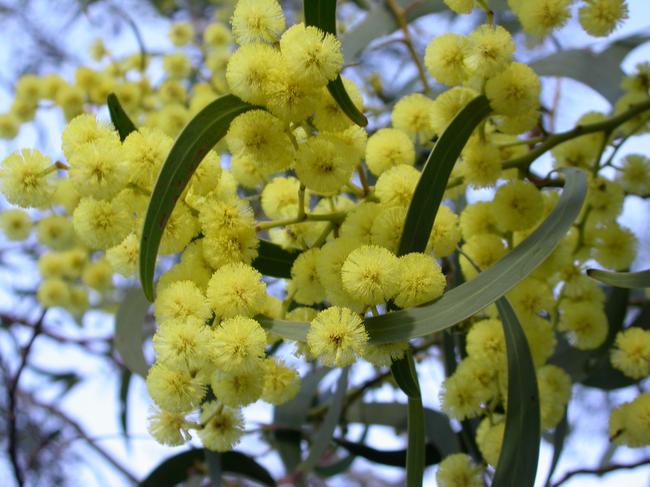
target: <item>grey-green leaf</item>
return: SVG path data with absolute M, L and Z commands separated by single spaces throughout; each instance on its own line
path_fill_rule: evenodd
M 605 284 L 621 288 L 645 288 L 650 287 L 650 269 L 637 272 L 614 272 L 595 269 L 588 269 L 587 274 L 591 277 Z
M 134 124 L 124 110 L 115 94 L 112 93 L 107 96 L 107 103 L 111 120 L 119 135 L 121 141 L 124 141 L 130 133 L 137 130 L 136 126 Z
M 370 336 L 370 343 L 389 343 L 427 335 L 447 328 L 466 319 L 495 301 L 506 293 L 526 277 L 543 262 L 567 233 L 580 211 L 586 195 L 587 185 L 585 173 L 577 169 L 570 168 L 561 170 L 565 175 L 565 183 L 562 195 L 556 206 L 543 223 L 507 255 L 475 278 L 447 292 L 439 299 L 430 304 L 415 308 L 393 312 L 366 320 L 366 328 Z M 309 323 L 281 320 L 260 319 L 261 324 L 269 331 L 289 340 L 305 341 Z
M 143 325 L 150 305 L 143 293 L 139 288 L 132 287 L 127 290 L 115 318 L 114 346 L 120 355 L 126 366 L 130 371 L 143 377 L 147 376 L 148 366 L 142 349 L 143 337 Z
M 361 52 L 375 39 L 390 34 L 399 28 L 397 21 L 386 2 L 376 2 L 361 22 L 351 30 L 341 36 L 344 57 L 348 62 L 356 59 Z M 396 0 L 397 5 L 404 9 L 407 22 L 411 22 L 420 17 L 428 14 L 447 10 L 446 6 L 442 0 L 430 0 L 423 2 L 411 0 Z
M 284 249 L 280 246 L 266 240 L 260 240 L 258 251 L 258 255 L 252 263 L 252 266 L 262 274 L 266 276 L 281 278 L 291 278 L 291 267 L 299 254 Z
M 541 59 L 534 61 L 530 64 L 537 74 L 548 76 L 558 76 L 572 78 L 590 87 L 602 95 L 612 104 L 623 94 L 620 86 L 620 82 L 624 75 L 621 66 L 622 61 L 632 50 L 648 40 L 647 36 L 634 35 L 616 41 L 598 54 L 589 49 L 573 49 L 557 52 Z
M 508 379 L 508 396 L 505 429 L 501 452 L 491 487 L 533 487 L 537 470 L 541 433 L 539 396 L 535 369 L 530 352 L 527 339 L 511 306 L 505 298 L 500 298 L 496 303 L 503 326 L 506 344 Z
M 490 106 L 487 98 L 481 95 L 470 102 L 459 112 L 442 134 L 428 157 L 416 187 L 408 209 L 397 254 L 402 255 L 412 252 L 423 252 L 427 245 L 438 209 L 442 201 L 446 186 L 452 170 L 463 148 L 474 130 L 490 112 Z
M 199 164 L 205 156 L 219 141 L 226 133 L 232 120 L 239 115 L 256 107 L 247 103 L 232 95 L 226 95 L 210 103 L 197 114 L 180 133 L 162 167 L 151 196 L 143 227 L 140 251 L 140 279 L 145 296 L 152 302 L 154 298 L 153 282 L 156 258 L 164 229 L 177 201 L 181 195 Z
M 310 450 L 308 456 L 299 468 L 303 472 L 310 472 L 318 462 L 329 445 L 340 418 L 347 390 L 349 368 L 342 369 L 336 385 L 336 389 L 324 419 L 315 436 Z
M 313 25 L 325 32 L 336 36 L 336 0 L 308 0 L 304 2 L 304 15 L 306 25 Z M 345 89 L 342 79 L 339 75 L 327 85 L 328 91 L 344 113 L 356 124 L 360 126 L 366 126 L 368 122 L 367 119 L 356 106 Z

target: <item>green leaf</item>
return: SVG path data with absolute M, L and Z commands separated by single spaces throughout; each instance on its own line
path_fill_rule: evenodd
M 360 443 L 351 442 L 344 439 L 335 438 L 332 440 L 355 456 L 362 457 L 372 462 L 397 467 L 407 467 L 408 450 L 403 449 L 399 450 L 379 450 Z M 432 444 L 426 444 L 424 450 L 424 458 L 423 465 L 430 466 L 440 462 L 442 458 L 439 451 Z
M 186 480 L 195 474 L 205 470 L 205 449 L 194 448 L 168 458 L 160 464 L 140 483 L 140 487 L 172 487 Z M 274 487 L 276 483 L 268 471 L 250 457 L 240 452 L 231 451 L 219 454 L 222 471 L 238 475 L 260 483 L 266 486 Z
M 304 3 L 304 10 L 305 24 L 316 26 L 325 32 L 336 36 L 336 0 L 306 0 Z M 356 124 L 363 127 L 368 124 L 368 120 L 356 106 L 345 89 L 342 79 L 339 74 L 337 78 L 329 82 L 327 86 L 329 92 L 344 113 Z
M 132 372 L 145 378 L 149 368 L 142 349 L 143 337 L 143 325 L 150 305 L 140 289 L 134 287 L 126 290 L 123 300 L 116 315 L 115 320 L 114 346 L 120 355 L 126 367 Z
M 300 390 L 294 399 L 274 408 L 274 415 L 273 422 L 275 426 L 292 428 L 296 430 L 300 429 L 306 420 L 309 409 L 318 390 L 321 380 L 332 370 L 327 368 L 316 368 L 303 377 Z M 294 471 L 301 461 L 301 452 L 300 445 L 301 437 L 299 433 L 294 434 L 280 429 L 274 435 L 279 452 L 288 474 Z
M 132 375 L 131 371 L 125 368 L 124 367 L 121 374 L 119 396 L 120 426 L 128 446 L 128 396 Z
M 507 357 L 508 382 L 506 422 L 501 452 L 491 487 L 533 487 L 535 480 L 539 453 L 541 432 L 539 395 L 535 369 L 526 338 L 513 309 L 506 298 L 500 298 L 496 303 L 504 329 Z
M 406 394 L 408 399 L 407 412 L 407 421 L 408 443 L 406 458 L 407 486 L 412 487 L 422 486 L 425 461 L 425 437 L 424 414 L 419 383 L 412 354 L 410 349 L 402 359 L 394 361 L 391 366 L 391 371 L 396 382 L 402 391 Z
M 413 252 L 423 252 L 426 248 L 437 212 L 442 200 L 450 174 L 462 150 L 473 131 L 490 112 L 490 106 L 487 98 L 481 95 L 470 102 L 459 112 L 437 141 L 426 162 L 409 205 L 397 254 L 398 256 Z
M 129 134 L 137 129 L 133 122 L 130 119 L 122 107 L 117 97 L 113 92 L 107 96 L 107 103 L 111 120 L 119 135 L 121 141 L 124 141 Z
M 555 428 L 553 436 L 553 455 L 550 467 L 548 472 L 546 481 L 544 485 L 550 487 L 551 485 L 551 480 L 557 466 L 565 444 L 565 440 L 569 429 L 568 426 L 567 412 L 566 410 L 560 422 Z
M 399 403 L 369 403 L 357 402 L 346 408 L 345 418 L 348 423 L 360 423 L 368 425 L 380 425 L 389 426 L 399 431 L 405 431 L 407 427 L 407 405 Z M 460 452 L 460 445 L 456 434 L 451 427 L 448 417 L 440 412 L 425 407 L 424 411 L 425 423 L 425 431 L 428 442 L 435 446 L 441 453 L 443 457 Z
M 223 474 L 222 466 L 221 461 L 221 454 L 218 452 L 205 449 L 204 451 L 205 461 L 208 468 L 208 472 L 211 484 L 211 487 L 221 487 L 221 478 Z
M 154 298 L 153 282 L 156 258 L 163 232 L 176 203 L 184 190 L 197 167 L 206 155 L 226 133 L 232 120 L 239 115 L 256 107 L 244 102 L 233 95 L 225 95 L 210 103 L 197 114 L 180 133 L 163 165 L 153 190 L 143 226 L 140 255 L 140 279 L 144 293 L 151 302 Z
M 590 87 L 607 99 L 613 105 L 623 93 L 620 87 L 620 81 L 623 77 L 624 73 L 621 68 L 621 63 L 630 51 L 648 40 L 647 36 L 634 35 L 616 41 L 598 54 L 589 49 L 572 49 L 558 52 L 538 60 L 534 61 L 530 64 L 537 74 L 544 76 L 556 76 L 572 78 Z
M 336 389 L 324 419 L 318 431 L 315 436 L 308 455 L 304 462 L 300 465 L 299 470 L 306 473 L 312 470 L 327 449 L 329 445 L 334 432 L 339 422 L 347 390 L 349 368 L 342 369 L 336 385 Z
M 605 284 L 621 288 L 645 288 L 650 287 L 650 269 L 637 272 L 614 272 L 595 269 L 588 269 L 587 274 L 591 277 Z
M 279 278 L 291 278 L 291 268 L 299 254 L 294 252 L 290 252 L 275 244 L 266 240 L 260 240 L 258 250 L 258 255 L 252 263 L 252 266 L 264 275 Z
M 394 312 L 366 319 L 365 324 L 370 337 L 370 343 L 389 343 L 427 335 L 450 327 L 466 319 L 495 301 L 524 279 L 546 259 L 567 232 L 578 215 L 586 195 L 586 178 L 583 172 L 574 168 L 567 168 L 562 170 L 566 178 L 563 192 L 556 206 L 543 223 L 514 249 L 492 266 L 482 272 L 474 279 L 448 291 L 439 299 L 428 305 Z M 260 323 L 270 332 L 290 340 L 305 341 L 309 323 L 282 320 L 260 319 Z
M 373 41 L 378 38 L 390 34 L 400 28 L 398 23 L 386 2 L 376 2 L 361 22 L 352 29 L 341 36 L 344 58 L 349 62 L 356 59 L 361 52 Z M 405 10 L 406 19 L 408 23 L 422 16 L 435 12 L 448 11 L 448 9 L 442 0 L 428 0 L 423 2 L 414 0 L 396 0 L 397 5 Z

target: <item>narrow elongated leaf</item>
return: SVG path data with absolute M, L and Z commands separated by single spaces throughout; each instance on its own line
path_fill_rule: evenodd
M 208 468 L 208 472 L 211 484 L 211 487 L 221 487 L 221 478 L 223 474 L 221 462 L 221 454 L 217 452 L 206 449 L 204 450 L 205 460 Z
M 137 129 L 124 110 L 115 94 L 112 93 L 107 96 L 107 103 L 111 120 L 119 135 L 121 141 L 124 141 L 129 134 Z
M 355 60 L 358 56 L 373 40 L 396 31 L 399 27 L 396 19 L 386 2 L 376 2 L 361 22 L 352 29 L 341 36 L 341 40 L 345 59 L 349 61 Z M 396 0 L 397 5 L 405 10 L 406 22 L 411 22 L 424 15 L 448 10 L 446 6 L 442 0 L 428 0 L 423 2 L 414 0 Z
M 424 414 L 420 388 L 412 354 L 409 350 L 402 359 L 394 361 L 391 366 L 391 371 L 395 380 L 408 399 L 407 411 L 407 422 L 408 444 L 406 457 L 407 487 L 418 487 L 422 485 L 425 462 L 425 435 Z
M 505 294 L 540 265 L 553 250 L 569 229 L 579 213 L 586 195 L 586 178 L 583 172 L 577 169 L 571 168 L 562 170 L 566 178 L 563 192 L 556 206 L 543 223 L 514 249 L 491 267 L 483 271 L 474 279 L 446 292 L 441 298 L 430 304 L 366 319 L 365 324 L 372 343 L 388 343 L 427 335 L 447 328 L 469 317 L 487 306 Z M 308 323 L 264 319 L 260 321 L 266 329 L 286 339 L 305 341 Z
M 194 448 L 168 458 L 160 464 L 140 483 L 140 487 L 173 487 L 194 475 L 205 471 L 205 449 Z M 242 476 L 266 486 L 273 487 L 277 484 L 268 471 L 249 456 L 237 451 L 230 451 L 219 454 L 222 471 Z
M 345 419 L 351 423 L 362 423 L 368 425 L 380 425 L 389 426 L 399 431 L 407 430 L 407 405 L 398 403 L 367 403 L 357 402 L 346 408 Z M 428 442 L 436 447 L 444 457 L 460 451 L 460 445 L 447 416 L 435 410 L 424 408 L 425 431 Z
M 595 269 L 588 269 L 587 274 L 591 277 L 603 283 L 620 288 L 643 288 L 650 287 L 650 269 L 637 272 L 613 272 Z
M 256 107 L 247 103 L 232 95 L 226 95 L 210 103 L 197 114 L 180 133 L 163 165 L 153 190 L 143 226 L 140 254 L 140 279 L 145 295 L 152 302 L 154 298 L 153 280 L 156 258 L 164 229 L 177 201 L 181 195 L 199 164 L 205 156 L 219 141 L 226 133 L 232 120 L 239 115 Z
M 473 131 L 490 112 L 490 106 L 487 98 L 481 95 L 470 102 L 463 108 L 444 131 L 431 152 L 426 162 L 416 187 L 408 209 L 398 250 L 398 255 L 402 255 L 412 252 L 423 252 L 427 245 L 438 209 L 442 201 L 444 192 L 451 172 L 462 150 Z
M 566 437 L 569 429 L 568 424 L 567 413 L 566 410 L 560 422 L 556 427 L 553 436 L 553 455 L 550 467 L 548 472 L 546 481 L 544 485 L 550 487 L 551 483 L 552 477 L 559 462 L 560 457 L 564 447 Z
M 142 348 L 143 338 L 143 324 L 149 308 L 149 303 L 140 289 L 135 287 L 127 290 L 116 315 L 115 322 L 114 344 L 124 363 L 131 372 L 144 377 L 147 375 L 148 367 Z
M 354 455 L 362 457 L 372 462 L 397 467 L 407 467 L 407 461 L 408 451 L 404 449 L 398 450 L 379 450 L 360 443 L 351 442 L 343 439 L 334 438 L 333 441 Z M 440 462 L 442 457 L 434 445 L 427 443 L 424 448 L 424 458 L 423 465 L 429 466 L 434 465 Z
M 336 36 L 336 0 L 308 0 L 304 2 L 304 15 L 306 25 L 312 25 L 317 27 L 325 32 Z M 351 99 L 344 86 L 342 79 L 339 74 L 337 78 L 329 82 L 327 86 L 329 92 L 344 113 L 355 123 L 360 126 L 366 126 L 368 122 L 366 117 L 359 110 Z
M 512 308 L 506 298 L 500 298 L 496 303 L 503 326 L 506 344 L 508 377 L 508 396 L 505 429 L 501 452 L 491 487 L 533 487 L 537 470 L 541 433 L 539 395 L 535 370 L 526 337 Z
M 271 242 L 264 240 L 260 240 L 257 258 L 252 262 L 252 266 L 262 274 L 268 276 L 280 278 L 291 278 L 291 268 L 299 253 L 290 252 Z
M 120 426 L 128 446 L 128 397 L 132 375 L 131 371 L 123 368 L 120 381 L 119 401 L 120 403 L 119 407 L 120 411 Z
M 592 88 L 613 104 L 623 94 L 620 85 L 620 80 L 624 75 L 621 66 L 623 60 L 631 50 L 647 41 L 649 37 L 635 35 L 615 41 L 603 51 L 596 53 L 589 49 L 574 49 L 557 52 L 541 59 L 534 61 L 530 64 L 535 71 L 539 75 L 568 77 L 578 81 Z
M 336 385 L 336 389 L 331 402 L 324 419 L 316 434 L 309 453 L 305 460 L 299 468 L 302 472 L 309 472 L 318 462 L 329 445 L 334 432 L 339 422 L 347 389 L 349 368 L 342 369 Z
M 301 389 L 294 399 L 274 408 L 274 425 L 300 429 L 306 420 L 308 411 L 318 390 L 318 386 L 322 380 L 331 370 L 326 368 L 318 368 L 307 374 L 302 380 Z M 284 430 L 279 430 L 274 435 L 278 450 L 285 466 L 287 473 L 293 472 L 301 462 L 301 453 L 300 444 L 301 438 L 300 434 L 294 434 Z

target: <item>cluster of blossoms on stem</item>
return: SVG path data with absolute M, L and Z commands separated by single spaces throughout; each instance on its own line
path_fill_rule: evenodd
M 163 257 L 153 310 L 157 328 L 152 340 L 157 359 L 148 372 L 147 387 L 157 408 L 150 418 L 150 431 L 162 444 L 181 445 L 195 430 L 207 449 L 230 450 L 245 432 L 241 408 L 260 399 L 276 406 L 295 397 L 301 378 L 289 363 L 299 357 L 331 367 L 350 367 L 360 359 L 382 368 L 405 355 L 409 342 L 374 343 L 364 325 L 365 317 L 425 304 L 439 298 L 459 273 L 469 281 L 501 259 L 537 228 L 554 207 L 560 194 L 532 172 L 527 155 L 535 144 L 526 134 L 540 133 L 540 79 L 528 65 L 514 61 L 515 41 L 504 27 L 487 23 L 464 35 L 450 33 L 435 37 L 426 48 L 423 61 L 431 77 L 450 88 L 433 98 L 423 93 L 406 94 L 391 108 L 390 125 L 367 130 L 353 124 L 326 88 L 341 73 L 344 59 L 338 38 L 301 22 L 286 28 L 284 13 L 276 0 L 239 0 L 232 15 L 230 28 L 218 20 L 206 26 L 198 45 L 204 69 L 194 66 L 191 56 L 180 50 L 162 57 L 166 79 L 152 87 L 145 70 L 146 58 L 111 59 L 105 71 L 78 68 L 74 84 L 55 77 L 24 76 L 17 87 L 18 99 L 31 106 L 0 117 L 0 135 L 13 138 L 21 121 L 29 120 L 41 99 L 54 100 L 69 120 L 61 138 L 65 162 L 53 162 L 38 150 L 20 150 L 4 158 L 0 167 L 0 189 L 11 204 L 36 210 L 9 209 L 0 214 L 0 225 L 9 240 L 29 239 L 34 217 L 39 245 L 38 269 L 43 279 L 37 294 L 40 304 L 80 314 L 115 291 L 114 274 L 130 279 L 136 274 L 143 222 L 156 177 L 180 130 L 206 103 L 227 92 L 257 106 L 233 119 L 224 141 L 206 154 L 181 196 L 165 228 L 159 252 Z M 606 131 L 594 130 L 553 147 L 554 168 L 578 167 L 590 174 L 587 202 L 570 232 L 542 265 L 507 294 L 528 340 L 539 384 L 542 429 L 556 427 L 571 396 L 572 379 L 564 369 L 549 362 L 560 337 L 579 351 L 601 347 L 609 332 L 603 288 L 584 274 L 589 261 L 611 270 L 627 270 L 636 257 L 637 237 L 618 222 L 626 196 L 650 196 L 650 159 L 638 153 L 616 158 L 616 143 L 650 129 L 647 109 Z M 467 355 L 441 386 L 441 408 L 453 419 L 480 418 L 475 440 L 487 464 L 497 464 L 504 432 L 508 381 L 504 332 L 495 306 L 488 306 L 456 328 L 465 338 Z M 472 134 L 456 165 L 424 251 L 398 255 L 404 220 L 422 170 L 417 155 L 430 147 L 462 109 L 479 94 L 488 97 L 492 114 Z M 650 332 L 634 326 L 617 334 L 610 363 L 630 378 L 641 379 L 650 374 Z M 633 446 L 650 445 L 650 407 L 645 394 L 613 411 L 610 428 L 614 440 Z M 543 36 L 565 24 L 571 1 L 513 1 L 508 2 L 527 32 Z M 606 121 L 650 99 L 650 66 L 644 63 L 621 83 L 624 93 L 609 113 L 586 112 L 577 122 L 578 127 Z M 623 1 L 585 0 L 578 13 L 581 24 L 590 33 L 606 35 L 627 15 Z M 274 357 L 278 339 L 261 326 L 259 317 L 310 323 L 305 343 L 298 343 L 292 357 Z M 288 280 L 266 278 L 254 267 L 262 238 L 296 254 Z M 139 127 L 122 141 L 112 126 L 99 121 L 88 105 L 99 104 L 113 91 Z M 451 455 L 440 464 L 439 485 L 482 486 L 481 469 L 464 455 Z M 169 33 L 175 47 L 193 47 L 199 37 L 190 23 L 176 23 Z M 359 111 L 364 109 L 363 89 L 345 77 L 342 83 Z M 491 188 L 490 200 L 462 204 L 467 188 Z M 476 2 L 445 0 L 455 12 L 470 12 Z M 103 43 L 92 47 L 97 59 L 109 58 Z

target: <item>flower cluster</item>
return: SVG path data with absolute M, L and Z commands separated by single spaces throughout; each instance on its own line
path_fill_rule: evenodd
M 114 274 L 131 279 L 136 273 L 144 218 L 156 177 L 172 146 L 174 138 L 191 117 L 216 96 L 229 92 L 256 107 L 234 118 L 223 141 L 207 153 L 188 183 L 165 227 L 160 248 L 162 259 L 153 311 L 157 326 L 152 342 L 157 357 L 147 376 L 148 391 L 157 408 L 150 418 L 150 433 L 163 444 L 182 445 L 195 430 L 206 447 L 220 452 L 232 448 L 245 432 L 241 408 L 260 399 L 274 405 L 293 399 L 300 387 L 299 373 L 288 364 L 299 358 L 332 367 L 348 367 L 363 359 L 376 367 L 387 367 L 409 350 L 409 342 L 375 343 L 363 320 L 400 308 L 413 308 L 438 299 L 451 283 L 472 279 L 504 257 L 542 223 L 558 201 L 557 179 L 537 175 L 530 167 L 544 118 L 540 105 L 541 80 L 528 65 L 514 61 L 515 41 L 504 27 L 487 23 L 464 35 L 449 33 L 434 37 L 425 49 L 424 64 L 431 77 L 450 88 L 436 96 L 411 92 L 397 100 L 385 120 L 367 131 L 352 122 L 326 88 L 343 69 L 342 47 L 336 36 L 300 22 L 288 27 L 277 0 L 239 0 L 228 25 L 215 20 L 199 34 L 191 23 L 174 23 L 169 36 L 178 50 L 163 57 L 164 81 L 154 86 L 146 76 L 146 58 L 111 59 L 105 71 L 79 68 L 73 84 L 56 77 L 22 77 L 11 112 L 0 117 L 0 135 L 13 138 L 21 122 L 30 120 L 40 99 L 55 100 L 70 121 L 62 134 L 63 161 L 54 162 L 37 150 L 24 149 L 6 156 L 0 167 L 0 188 L 10 204 L 31 210 L 9 209 L 0 214 L 0 226 L 9 240 L 28 240 L 34 219 L 40 250 L 37 267 L 43 279 L 36 295 L 41 305 L 81 313 L 114 291 Z M 636 256 L 637 238 L 618 221 L 627 196 L 650 196 L 650 160 L 640 153 L 617 157 L 620 141 L 650 129 L 648 109 L 606 129 L 578 132 L 552 148 L 554 168 L 578 167 L 589 173 L 588 201 L 571 230 L 544 263 L 507 294 L 526 335 L 536 370 L 543 430 L 557 426 L 571 397 L 572 378 L 566 370 L 550 363 L 559 338 L 578 350 L 594 350 L 606 341 L 609 331 L 603 288 L 583 272 L 591 261 L 611 270 L 628 270 Z M 458 329 L 464 338 L 463 360 L 441 386 L 442 409 L 453 419 L 479 418 L 476 442 L 487 464 L 497 465 L 505 424 L 508 380 L 504 332 L 494 305 L 467 319 Z M 473 133 L 457 161 L 424 251 L 398 255 L 404 221 L 422 170 L 419 155 L 433 144 L 468 103 L 481 94 L 488 98 L 492 112 Z M 650 374 L 650 332 L 630 327 L 617 335 L 611 355 L 612 366 L 638 380 Z M 543 36 L 567 22 L 571 1 L 508 2 L 527 32 Z M 613 410 L 610 428 L 613 439 L 634 446 L 650 445 L 647 396 Z M 622 81 L 623 94 L 609 113 L 586 112 L 576 123 L 579 128 L 610 120 L 649 100 L 649 67 L 646 63 Z M 625 1 L 585 0 L 579 11 L 580 24 L 592 35 L 607 35 L 627 14 Z M 304 343 L 297 344 L 293 357 L 276 358 L 278 337 L 266 332 L 259 317 L 311 323 Z M 271 279 L 255 268 L 262 238 L 296 255 L 287 280 Z M 100 104 L 113 91 L 139 127 L 122 141 L 114 128 L 98 120 L 90 105 Z M 481 468 L 459 453 L 442 461 L 438 474 L 439 485 L 482 485 Z M 345 78 L 342 83 L 359 111 L 364 109 L 363 86 Z M 465 204 L 467 188 L 488 188 L 490 198 Z M 484 2 L 445 0 L 454 11 L 465 13 Z M 184 50 L 200 43 L 204 62 L 199 67 Z M 99 60 L 108 58 L 104 44 L 95 44 L 92 51 Z

